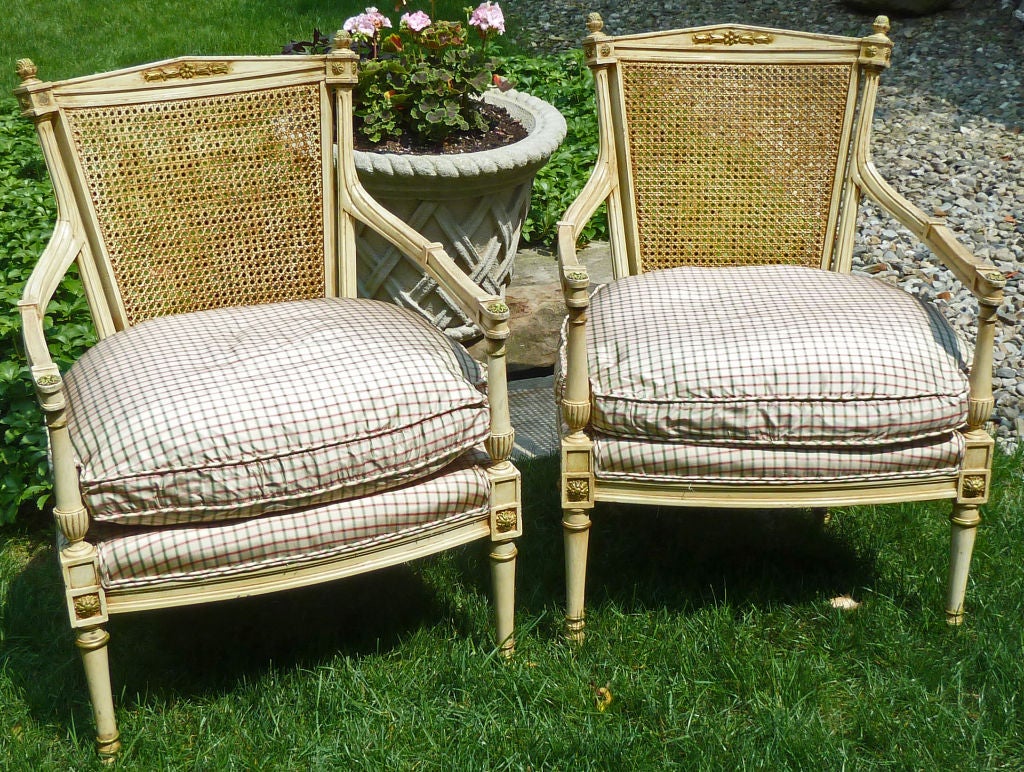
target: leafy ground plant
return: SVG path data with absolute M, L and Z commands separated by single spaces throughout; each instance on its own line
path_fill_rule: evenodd
M 20 320 L 16 309 L 25 282 L 52 232 L 55 213 L 52 191 L 32 124 L 20 118 L 15 99 L 0 100 L 0 244 L 3 251 L 0 287 L 0 346 L 5 353 L 0 363 L 0 428 L 3 440 L 0 449 L 0 522 L 11 522 L 22 508 L 42 507 L 48 501 L 50 488 L 46 459 L 46 438 L 22 349 Z M 52 314 L 67 321 L 52 332 L 50 338 L 51 351 L 58 365 L 65 369 L 94 339 L 80 280 L 72 273 L 62 285 L 51 305 Z

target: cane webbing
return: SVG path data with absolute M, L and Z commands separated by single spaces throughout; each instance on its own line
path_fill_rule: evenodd
M 119 287 L 129 325 L 155 316 L 221 307 L 324 296 L 325 276 L 321 104 L 318 84 L 225 95 L 136 104 L 68 109 L 65 113 L 99 225 L 101 238 Z
M 621 62 L 640 252 L 641 271 L 685 265 L 712 266 L 781 263 L 820 267 L 843 131 L 843 123 L 853 71 L 850 65 L 802 65 Z

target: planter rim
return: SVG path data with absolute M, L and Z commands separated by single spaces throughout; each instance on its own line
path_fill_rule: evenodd
M 567 128 L 563 117 L 559 111 L 547 102 L 523 92 L 490 90 L 483 95 L 484 101 L 506 109 L 512 116 L 524 124 L 529 134 L 523 139 L 502 147 L 466 153 L 446 154 L 399 154 L 355 150 L 354 155 L 355 165 L 360 174 L 398 178 L 428 176 L 452 179 L 498 174 L 543 165 L 564 139 Z

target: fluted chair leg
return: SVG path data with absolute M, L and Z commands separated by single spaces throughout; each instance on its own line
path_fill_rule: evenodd
M 563 518 L 563 528 L 565 555 L 566 583 L 566 636 L 570 641 L 581 643 L 584 636 L 584 606 L 586 573 L 591 520 L 586 510 L 576 509 L 566 509 Z
M 978 526 L 981 521 L 978 506 L 955 503 L 951 519 L 951 542 L 949 576 L 947 594 L 946 611 L 947 623 L 954 625 L 962 624 L 964 613 L 964 601 L 971 559 Z
M 121 748 L 114 710 L 107 647 L 109 635 L 101 626 L 78 631 L 76 643 L 82 659 L 94 714 L 95 724 L 97 732 L 96 744 L 100 757 L 106 761 L 112 761 Z
M 495 612 L 496 642 L 503 657 L 509 658 L 513 655 L 515 646 L 514 629 L 515 582 L 517 549 L 513 541 L 493 542 L 490 556 L 494 606 Z

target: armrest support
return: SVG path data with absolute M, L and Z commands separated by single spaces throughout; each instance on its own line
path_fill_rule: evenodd
M 861 157 L 855 171 L 855 180 L 883 209 L 891 214 L 932 250 L 944 265 L 975 295 L 979 303 L 978 331 L 970 374 L 970 387 L 968 429 L 972 432 L 981 432 L 994 407 L 992 388 L 996 315 L 996 310 L 1003 301 L 1004 276 L 991 262 L 977 258 L 957 240 L 951 229 L 937 219 L 928 217 L 899 193 L 883 179 L 869 158 Z
M 85 244 L 67 220 L 58 220 L 49 242 L 25 286 L 19 305 L 26 354 L 38 401 L 44 414 L 48 431 L 54 478 L 55 507 L 54 515 L 62 535 L 69 545 L 61 551 L 70 556 L 81 556 L 91 552 L 92 548 L 84 542 L 89 523 L 88 515 L 81 498 L 78 482 L 78 473 L 65 417 L 66 403 L 63 381 L 58 368 L 50 356 L 44 333 L 44 318 L 47 306 L 62 278 Z

